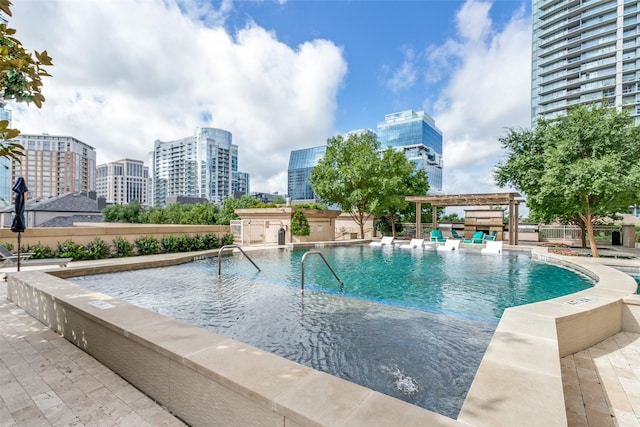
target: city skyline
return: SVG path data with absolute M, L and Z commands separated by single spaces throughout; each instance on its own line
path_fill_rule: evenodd
M 32 106 L 12 105 L 14 125 L 26 133 L 44 133 L 73 136 L 95 147 L 100 165 L 123 158 L 146 159 L 154 140 L 171 140 L 192 132 L 198 127 L 214 127 L 230 130 L 239 149 L 239 169 L 251 174 L 251 191 L 285 194 L 287 190 L 287 164 L 290 151 L 321 145 L 334 135 L 362 128 L 375 129 L 387 114 L 411 109 L 432 115 L 443 133 L 444 193 L 496 191 L 491 170 L 503 154 L 498 140 L 507 127 L 529 127 L 530 111 L 531 26 L 529 1 L 321 2 L 249 2 L 149 1 L 128 3 L 126 8 L 115 2 L 67 2 L 36 0 L 14 4 L 9 25 L 17 29 L 17 36 L 29 50 L 47 50 L 54 60 L 53 77 L 45 79 L 44 92 L 47 99 L 41 110 Z

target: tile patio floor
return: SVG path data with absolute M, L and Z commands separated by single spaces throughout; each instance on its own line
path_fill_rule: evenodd
M 185 426 L 182 422 L 110 370 L 7 300 L 6 282 L 2 281 L 0 285 L 0 426 L 172 426 Z
M 640 426 L 640 334 L 622 332 L 590 348 L 561 359 L 561 363 L 568 423 L 571 426 L 609 426 L 636 427 Z

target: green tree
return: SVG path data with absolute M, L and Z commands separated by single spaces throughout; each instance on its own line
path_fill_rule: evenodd
M 578 221 L 586 231 L 593 257 L 599 257 L 593 230 L 594 223 L 600 218 L 614 215 L 627 210 L 629 206 L 640 204 L 640 130 L 626 112 L 601 106 L 578 106 L 570 110 L 567 115 L 556 119 L 540 119 L 533 130 L 510 130 L 500 140 L 507 153 L 507 158 L 498 164 L 494 173 L 495 179 L 500 186 L 511 185 L 527 196 L 527 204 L 535 217 L 549 221 L 556 219 Z
M 314 193 L 325 203 L 338 205 L 343 212 L 348 212 L 360 229 L 361 238 L 364 238 L 364 225 L 370 217 L 371 213 L 379 210 L 380 194 L 380 160 L 378 156 L 379 144 L 374 136 L 364 135 L 350 135 L 346 140 L 341 136 L 331 137 L 328 141 L 325 155 L 313 169 L 310 177 Z
M 291 225 L 291 234 L 298 236 L 306 236 L 310 235 L 311 230 L 307 219 L 302 211 L 296 210 L 292 216 Z
M 235 213 L 235 209 L 245 209 L 259 204 L 260 200 L 252 196 L 243 195 L 240 199 L 236 199 L 229 197 L 223 201 L 223 205 L 218 218 L 218 224 L 223 225 L 229 225 L 231 220 L 240 219 Z
M 147 214 L 146 209 L 139 201 L 132 201 L 132 203 L 120 205 L 112 205 L 107 207 L 102 210 L 103 222 L 139 223 L 145 223 Z
M 425 195 L 429 188 L 428 179 L 424 170 L 417 168 L 415 163 L 406 158 L 403 152 L 388 148 L 382 154 L 380 160 L 379 184 L 377 197 L 378 201 L 374 213 L 386 216 L 391 227 L 391 233 L 395 238 L 397 234 L 396 224 L 413 204 L 406 201 L 404 197 L 412 195 Z
M 20 41 L 15 37 L 16 31 L 3 22 L 0 26 L 0 91 L 0 103 L 2 107 L 6 101 L 33 103 L 40 109 L 45 98 L 42 94 L 42 77 L 50 76 L 46 69 L 47 66 L 52 66 L 52 60 L 45 51 L 32 53 L 26 50 Z M 10 158 L 19 162 L 20 157 L 24 155 L 22 145 L 8 141 L 20 134 L 19 130 L 10 128 L 8 120 L 0 120 L 0 157 Z M 0 10 L 11 17 L 11 2 L 7 0 L 0 0 Z

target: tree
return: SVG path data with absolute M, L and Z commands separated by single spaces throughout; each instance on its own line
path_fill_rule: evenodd
M 636 126 L 626 111 L 620 111 L 604 106 L 586 106 L 582 105 L 569 110 L 568 115 L 555 119 L 540 119 L 533 130 L 508 130 L 508 135 L 499 139 L 507 152 L 507 159 L 498 163 L 494 175 L 499 186 L 511 185 L 526 195 L 527 203 L 535 217 L 547 220 L 577 221 L 586 231 L 593 257 L 599 257 L 593 230 L 594 223 L 600 218 L 614 215 L 627 210 L 629 206 L 640 204 L 640 127 Z
M 52 60 L 45 51 L 32 53 L 25 50 L 20 41 L 14 37 L 16 30 L 8 27 L 3 22 L 0 26 L 0 106 L 4 106 L 5 101 L 11 100 L 18 102 L 34 103 L 40 109 L 45 98 L 42 94 L 42 77 L 50 76 L 46 69 L 47 66 L 52 66 Z M 0 120 L 0 156 L 18 161 L 24 155 L 22 146 L 18 143 L 8 142 L 20 134 L 19 130 L 10 128 L 8 120 Z M 0 10 L 9 16 L 13 16 L 10 9 L 12 3 L 8 0 L 0 0 Z
M 341 135 L 328 139 L 325 155 L 313 169 L 310 178 L 314 193 L 325 203 L 339 205 L 343 212 L 348 212 L 360 229 L 361 238 L 364 238 L 364 224 L 378 208 L 380 184 L 380 163 L 378 155 L 379 144 L 373 135 L 351 135 L 345 140 Z
M 410 203 L 405 200 L 405 196 L 416 195 L 425 195 L 429 188 L 428 180 L 425 171 L 417 168 L 415 163 L 406 158 L 403 152 L 389 148 L 382 153 L 380 160 L 380 166 L 378 194 L 378 202 L 374 213 L 386 216 L 391 227 L 391 232 L 394 237 L 397 235 L 396 224 L 404 212 L 411 208 Z
M 218 224 L 223 225 L 229 225 L 231 220 L 240 219 L 235 213 L 235 209 L 245 209 L 259 204 L 260 200 L 255 197 L 251 196 L 244 195 L 239 199 L 235 199 L 231 197 L 227 198 L 223 201 L 223 205 L 220 213 L 218 219 Z
M 291 234 L 298 236 L 306 236 L 310 235 L 311 229 L 308 221 L 303 212 L 297 209 L 292 216 L 291 225 Z

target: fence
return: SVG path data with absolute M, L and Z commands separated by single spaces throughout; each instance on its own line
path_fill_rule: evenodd
M 582 231 L 578 226 L 562 225 L 539 225 L 539 238 L 541 242 L 580 242 L 582 239 Z M 612 244 L 612 233 L 616 232 L 620 233 L 622 228 L 615 226 L 594 226 L 594 234 L 596 242 L 607 243 Z

